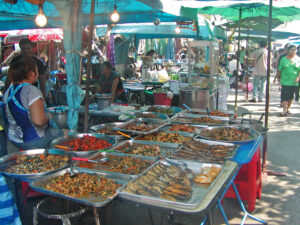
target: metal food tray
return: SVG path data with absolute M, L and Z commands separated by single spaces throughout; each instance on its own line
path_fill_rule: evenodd
M 90 126 L 90 131 L 93 133 L 101 134 L 113 137 L 116 139 L 120 140 L 121 139 L 125 139 L 125 137 L 124 136 L 117 133 L 115 135 L 111 135 L 103 133 L 97 132 L 98 130 L 103 129 L 109 127 L 121 126 L 121 125 L 125 123 L 121 122 L 114 122 L 112 123 L 106 123 L 92 126 L 91 128 Z
M 171 119 L 171 123 L 191 124 L 195 125 L 210 126 L 223 126 L 227 124 L 229 124 L 230 119 L 226 117 L 220 117 L 210 116 L 211 118 L 215 120 L 219 120 L 224 121 L 222 124 L 208 123 L 198 123 L 191 120 L 195 118 L 208 117 L 207 115 L 199 115 L 196 117 L 185 116 L 181 113 L 180 113 L 176 115 Z M 180 119 L 180 118 L 184 119 L 188 119 L 185 121 L 179 121 L 176 119 Z
M 66 173 L 70 173 L 70 168 L 69 168 L 51 174 L 38 180 L 31 183 L 30 182 L 30 187 L 39 192 L 56 197 L 61 198 L 72 201 L 77 202 L 81 204 L 87 205 L 95 207 L 100 207 L 104 206 L 114 199 L 118 194 L 123 187 L 127 184 L 129 180 L 124 179 L 123 177 L 118 177 L 120 176 L 110 174 L 91 171 L 85 171 L 81 170 L 75 171 L 75 174 L 80 173 L 85 173 L 99 176 L 103 176 L 116 182 L 117 183 L 122 185 L 121 187 L 117 189 L 115 194 L 112 196 L 106 199 L 104 199 L 100 196 L 96 196 L 96 195 L 89 197 L 73 197 L 62 194 L 61 194 L 57 192 L 50 191 L 45 188 L 46 184 L 51 180 L 57 177 Z
M 187 201 L 172 201 L 162 198 L 142 195 L 134 194 L 129 193 L 125 191 L 126 185 L 121 191 L 118 195 L 122 198 L 141 203 L 145 203 L 151 205 L 169 208 L 170 209 L 174 209 L 182 211 L 188 211 L 197 209 L 197 211 L 201 211 L 206 209 L 211 201 L 214 199 L 218 192 L 217 190 L 220 190 L 233 171 L 228 174 L 227 170 L 228 163 L 223 166 L 217 164 L 205 163 L 200 163 L 192 162 L 177 160 L 161 160 L 147 170 L 142 174 L 136 178 L 131 181 L 132 182 L 138 179 L 142 176 L 146 174 L 150 169 L 160 163 L 167 165 L 172 165 L 168 162 L 172 161 L 171 162 L 179 165 L 183 163 L 191 170 L 195 173 L 200 173 L 202 167 L 207 166 L 214 166 L 223 168 L 219 174 L 211 184 L 197 184 L 193 183 L 191 186 L 193 190 L 192 193 L 191 199 Z M 234 170 L 237 166 L 236 162 L 231 162 L 228 164 L 234 164 Z
M 218 141 L 213 141 L 204 139 L 200 139 L 196 138 L 195 141 L 196 141 L 210 145 L 221 145 L 225 146 L 232 147 L 232 149 L 228 150 L 234 153 L 236 153 L 237 149 L 241 146 L 231 143 L 226 143 Z M 194 159 L 196 160 L 186 158 L 182 158 L 183 160 L 188 161 L 205 162 L 200 160 L 198 159 Z M 176 155 L 176 153 L 180 151 L 180 150 L 185 147 L 181 146 L 180 145 L 180 149 L 179 147 L 174 153 L 173 151 L 173 154 L 168 157 L 172 159 L 172 155 Z M 234 156 L 233 154 L 232 159 Z
M 261 134 L 257 131 L 253 129 L 249 128 L 247 128 L 240 126 L 220 126 L 216 127 L 212 127 L 204 128 L 200 130 L 198 135 L 197 137 L 205 139 L 214 141 L 218 141 L 226 143 L 244 144 L 251 142 L 258 139 L 259 138 Z M 247 140 L 239 141 L 235 141 L 219 140 L 215 140 L 204 136 L 202 133 L 207 130 L 212 130 L 220 129 L 224 128 L 234 128 L 239 130 L 248 132 L 253 137 Z
M 159 158 L 160 157 L 153 157 L 137 155 L 128 154 L 115 152 L 109 153 L 104 152 L 100 152 L 98 153 L 93 155 L 88 158 L 91 159 L 96 159 L 100 157 L 111 156 L 125 157 L 128 156 L 134 158 L 138 158 L 143 160 L 152 162 L 152 164 L 156 162 Z M 74 166 L 76 169 L 80 169 L 82 171 L 90 171 L 108 173 L 106 174 L 116 175 L 123 178 L 124 179 L 131 179 L 136 177 L 141 174 L 128 174 L 115 172 L 104 169 L 106 168 L 100 169 L 90 168 L 80 167 L 80 162 L 76 162 L 74 165 Z
M 57 155 L 62 155 L 62 156 L 66 155 L 66 152 L 62 150 L 52 149 L 36 149 L 34 150 L 30 150 L 19 152 L 13 153 L 0 158 L 0 172 L 6 176 L 28 182 L 40 178 L 49 174 L 63 169 L 69 166 L 69 162 L 64 166 L 55 170 L 40 173 L 24 174 L 15 174 L 6 172 L 6 169 L 10 167 L 11 165 L 16 163 L 17 156 L 28 155 L 50 154 Z
M 119 131 L 133 134 L 138 135 L 146 135 L 159 130 L 162 127 L 167 124 L 166 121 L 162 120 L 151 119 L 143 118 L 137 118 L 139 119 L 134 119 L 124 123 L 121 125 L 114 128 L 114 130 L 115 130 Z M 141 123 L 145 123 L 151 125 L 155 125 L 156 127 L 151 130 L 147 131 L 142 132 L 144 131 L 129 130 L 125 128 L 127 125 L 134 124 L 138 124 Z
M 167 114 L 164 115 L 169 115 L 167 116 L 171 117 L 178 113 L 182 111 L 182 109 L 178 107 L 170 106 L 159 105 L 155 105 L 153 106 L 147 107 L 149 108 L 145 111 L 149 112 L 150 109 L 154 107 L 157 108 L 171 108 L 169 109 L 173 111 L 173 113 Z
M 128 144 L 131 145 L 135 144 L 148 145 L 155 145 L 159 146 L 161 150 L 161 154 L 159 155 L 166 157 L 170 154 L 171 154 L 177 150 L 180 146 L 179 144 L 171 143 L 167 143 L 159 142 L 158 144 L 153 142 L 147 141 L 130 140 L 126 140 L 126 141 L 120 143 L 116 146 L 114 147 L 114 151 L 115 150 L 122 153 L 133 155 L 138 155 L 140 154 L 135 154 L 127 153 L 121 150 L 120 150 L 123 146 Z M 153 157 L 157 157 L 159 156 L 155 156 Z
M 55 149 L 55 145 L 59 145 L 63 144 L 63 143 L 77 138 L 81 138 L 86 135 L 95 137 L 108 142 L 112 144 L 111 146 L 103 149 L 99 149 L 99 152 L 100 151 L 104 151 L 114 147 L 117 143 L 117 140 L 113 137 L 105 135 L 99 134 L 82 133 L 80 134 L 70 135 L 70 136 L 58 138 L 52 141 L 51 143 L 51 147 Z M 86 151 L 73 151 L 65 150 L 67 151 L 75 154 L 75 155 L 84 157 L 97 152 L 98 150 Z M 68 147 L 67 145 L 66 147 Z
M 159 145 L 163 143 L 168 144 L 178 144 L 179 146 L 179 143 L 165 142 L 154 141 L 144 140 L 143 137 L 144 136 L 146 135 L 141 135 L 134 138 L 134 140 L 138 141 L 151 142 L 151 143 Z M 183 136 L 193 138 L 197 137 L 198 134 L 195 134 L 191 135 L 190 133 L 182 134 L 178 132 L 177 133 Z M 172 133 L 176 133 L 174 132 L 167 132 L 163 131 L 159 131 L 157 132 Z M 156 131 L 154 134 L 157 133 Z M 148 135 L 150 135 L 149 133 Z
M 192 112 L 204 113 L 203 115 L 207 115 L 207 111 L 205 110 L 197 109 L 193 109 L 191 110 L 186 110 L 182 112 L 184 116 L 185 115 L 189 117 L 196 117 L 201 116 L 201 114 L 196 114 Z M 230 117 L 217 117 L 220 118 L 228 118 L 230 120 L 234 118 L 234 113 L 235 112 L 231 111 L 217 110 L 224 113 L 230 115 Z
M 154 112 L 135 112 L 134 115 L 136 118 L 145 118 L 147 117 L 143 117 L 143 115 L 156 115 L 158 116 L 158 120 L 169 120 L 169 119 L 168 115 L 160 113 Z M 156 118 L 146 118 L 148 119 L 154 119 Z
M 178 133 L 183 135 L 186 136 L 190 136 L 194 137 L 196 133 L 197 135 L 199 131 L 199 130 L 206 127 L 208 126 L 202 125 L 192 124 L 188 124 L 189 126 L 196 127 L 196 130 L 193 132 L 187 132 L 177 131 L 173 130 L 175 131 L 170 131 L 170 129 L 172 125 L 172 124 L 176 124 L 177 123 L 173 123 L 166 125 L 163 127 L 159 129 L 159 131 L 168 132 L 178 132 Z

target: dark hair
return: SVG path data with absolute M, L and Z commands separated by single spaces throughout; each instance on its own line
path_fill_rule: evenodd
M 289 45 L 288 50 L 293 49 L 291 48 L 296 48 L 296 46 L 294 45 Z
M 11 65 L 9 69 L 9 77 L 12 82 L 20 82 L 28 78 L 28 73 L 32 71 L 35 73 L 36 69 L 36 64 L 33 58 L 32 57 L 24 56 L 23 56 Z
M 103 62 L 103 65 L 108 69 L 112 70 L 113 68 L 112 64 L 108 61 L 104 61 L 106 62 Z
M 152 49 L 146 53 L 146 56 L 153 56 L 155 54 L 155 50 Z
M 28 44 L 31 45 L 32 45 L 31 41 L 27 38 L 23 38 L 19 41 L 19 45 L 20 47 Z
M 262 48 L 265 48 L 267 46 L 267 42 L 264 40 L 263 40 L 259 42 L 259 46 Z
M 284 49 L 289 47 L 291 45 L 287 43 L 286 45 L 285 43 Z

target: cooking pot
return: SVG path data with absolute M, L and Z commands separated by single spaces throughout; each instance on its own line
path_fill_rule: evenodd
M 68 129 L 67 118 L 68 108 L 64 106 L 58 106 L 54 107 L 48 108 L 48 111 L 52 114 L 52 118 L 58 127 L 62 129 Z
M 251 113 L 243 113 L 242 116 L 242 118 L 239 118 L 230 120 L 229 124 L 233 124 L 231 125 L 237 124 L 247 128 L 251 128 L 254 129 L 259 132 L 265 137 L 267 133 L 268 129 L 263 126 L 262 118 L 263 118 L 265 114 L 263 112 L 261 115 L 259 119 L 258 120 L 254 119 L 252 119 L 252 117 Z M 249 118 L 244 118 L 245 115 L 249 115 Z
M 106 108 L 110 106 L 110 104 L 111 94 L 96 94 L 95 97 L 96 97 L 96 101 L 98 106 L 98 109 L 101 110 Z

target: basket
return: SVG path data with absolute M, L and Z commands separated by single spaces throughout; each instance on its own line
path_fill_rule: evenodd
M 154 93 L 154 101 L 155 105 L 160 105 L 171 106 L 172 99 L 168 98 L 166 93 Z

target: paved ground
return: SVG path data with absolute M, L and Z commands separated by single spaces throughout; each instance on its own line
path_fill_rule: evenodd
M 300 225 L 300 215 L 298 206 L 300 205 L 300 191 L 299 187 L 300 179 L 300 166 L 299 161 L 300 155 L 298 147 L 300 144 L 300 133 L 299 129 L 300 121 L 300 103 L 293 104 L 292 109 L 293 114 L 284 118 L 279 117 L 279 113 L 282 109 L 279 106 L 279 95 L 278 86 L 271 86 L 271 97 L 268 142 L 268 169 L 273 171 L 286 173 L 288 176 L 282 177 L 268 176 L 263 182 L 263 189 L 261 199 L 257 201 L 256 208 L 253 214 L 267 221 L 272 225 Z M 150 224 L 149 216 L 146 210 L 130 205 L 123 206 L 117 204 L 109 207 L 113 208 L 108 214 L 114 213 L 109 220 L 114 222 L 108 223 L 104 221 L 110 216 L 102 217 L 102 224 L 117 225 L 143 225 Z M 242 214 L 236 199 L 225 199 L 224 205 L 231 224 L 239 224 Z M 258 116 L 264 111 L 265 103 L 256 103 L 242 102 L 245 98 L 243 93 L 239 93 L 239 113 L 249 111 Z M 31 200 L 26 208 L 27 219 L 25 224 L 32 224 L 31 216 L 32 208 L 40 199 Z M 190 225 L 199 223 L 197 218 L 192 219 L 185 217 L 177 219 L 178 224 Z M 86 216 L 74 224 L 95 224 L 91 217 L 86 215 Z M 213 217 L 214 224 L 224 224 L 219 212 L 215 210 Z M 153 211 L 153 224 L 160 224 L 161 213 Z M 40 221 L 40 224 L 57 224 L 53 221 Z M 229 97 L 229 105 L 233 106 L 233 92 Z M 260 224 L 249 219 L 245 224 Z M 135 214 L 135 219 L 128 218 L 128 214 Z
M 271 88 L 269 127 L 268 140 L 268 169 L 273 171 L 286 173 L 288 176 L 269 176 L 263 180 L 263 187 L 261 199 L 257 201 L 256 210 L 252 213 L 256 216 L 267 221 L 270 225 L 300 225 L 300 219 L 299 209 L 300 199 L 299 179 L 300 170 L 300 166 L 299 162 L 300 152 L 299 148 L 300 144 L 300 132 L 299 128 L 300 122 L 300 104 L 296 102 L 293 103 L 291 110 L 293 114 L 287 117 L 279 117 L 279 113 L 283 110 L 279 106 L 279 93 L 278 86 L 273 85 Z M 226 209 L 231 209 L 227 211 L 230 220 L 230 224 L 240 224 L 241 213 L 235 200 L 226 200 L 224 204 Z M 254 103 L 244 102 L 245 94 L 239 92 L 239 98 L 240 102 L 238 106 L 250 111 L 257 115 L 265 111 L 265 103 Z M 215 213 L 215 224 L 223 224 L 218 213 Z M 229 104 L 234 104 L 232 92 L 229 97 Z M 260 224 L 249 219 L 245 224 Z

